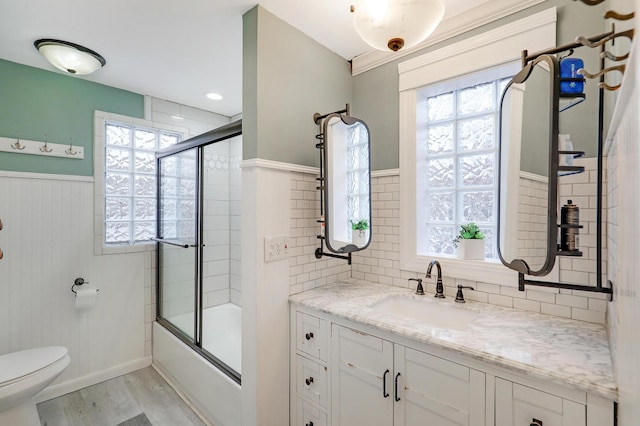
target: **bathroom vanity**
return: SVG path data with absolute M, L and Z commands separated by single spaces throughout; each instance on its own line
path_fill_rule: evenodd
M 613 426 L 617 389 L 613 379 L 610 353 L 605 326 L 474 302 L 455 304 L 453 298 L 435 299 L 431 293 L 420 297 L 412 290 L 353 280 L 344 281 L 291 296 L 291 358 L 290 389 L 291 425 L 302 426 L 400 425 L 535 426 Z

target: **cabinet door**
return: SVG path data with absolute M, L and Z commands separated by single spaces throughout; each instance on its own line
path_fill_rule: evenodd
M 537 420 L 541 426 L 586 426 L 586 406 L 554 395 L 502 379 L 496 377 L 496 396 L 495 400 L 496 426 L 529 426 Z
M 485 374 L 453 362 L 395 344 L 395 375 L 398 379 L 395 412 L 395 425 L 410 426 L 435 425 L 440 426 L 485 426 Z
M 392 387 L 393 375 L 393 344 L 388 341 L 333 324 L 332 329 L 332 426 L 393 426 L 393 391 Z

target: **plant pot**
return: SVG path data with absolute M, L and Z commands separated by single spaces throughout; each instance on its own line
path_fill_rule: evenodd
M 369 230 L 352 230 L 352 244 L 353 244 L 360 248 L 364 247 L 367 243 L 369 238 Z
M 458 242 L 457 253 L 458 258 L 469 260 L 485 260 L 485 241 L 478 239 L 463 239 Z

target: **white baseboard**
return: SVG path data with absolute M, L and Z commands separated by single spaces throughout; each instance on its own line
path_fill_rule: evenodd
M 90 374 L 71 380 L 54 385 L 48 387 L 34 397 L 36 403 L 43 402 L 87 387 L 146 367 L 150 366 L 152 362 L 152 356 L 141 358 Z

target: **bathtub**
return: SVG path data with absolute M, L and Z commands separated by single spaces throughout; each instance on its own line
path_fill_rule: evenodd
M 240 385 L 233 380 L 171 333 L 159 323 L 153 322 L 153 364 L 189 402 L 205 417 L 216 426 L 233 426 L 241 424 L 242 398 Z M 203 310 L 203 347 L 234 370 L 241 374 L 241 308 L 232 304 L 226 304 Z M 186 314 L 170 318 L 173 324 L 186 331 L 193 327 L 192 315 Z M 224 327 L 215 327 L 221 323 Z

